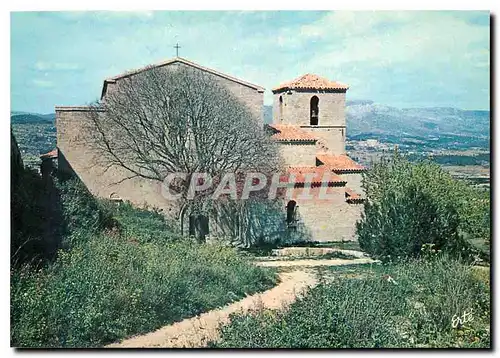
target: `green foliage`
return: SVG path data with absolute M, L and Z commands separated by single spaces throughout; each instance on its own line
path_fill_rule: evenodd
M 43 200 L 45 193 L 45 187 L 43 182 L 39 175 L 32 169 L 26 169 L 22 167 L 12 168 L 17 173 L 12 173 L 11 192 L 11 253 L 12 265 L 16 265 L 23 262 L 43 257 L 48 254 L 47 250 L 48 246 L 42 237 L 43 224 L 47 219 L 47 214 L 43 204 Z
M 135 208 L 129 203 L 118 204 L 102 200 L 96 200 L 80 182 L 75 179 L 57 183 L 63 227 L 63 244 L 54 261 L 43 266 L 27 265 L 11 269 L 11 345 L 19 347 L 98 347 L 132 335 L 149 332 L 161 326 L 223 305 L 251 293 L 269 288 L 276 282 L 273 270 L 259 268 L 240 256 L 235 249 L 214 245 L 201 245 L 186 239 L 182 240 L 159 212 Z M 44 217 L 33 214 L 36 220 L 43 221 Z M 32 221 L 37 227 L 41 223 Z
M 181 236 L 179 235 L 177 225 L 166 221 L 165 216 L 155 209 L 143 208 L 136 208 L 129 202 L 119 203 L 119 204 L 103 200 L 99 204 L 111 213 L 122 233 L 126 236 L 134 239 L 141 243 L 150 242 L 164 243 L 167 241 L 175 239 L 181 239 Z
M 477 207 L 476 190 L 465 183 L 454 179 L 436 164 L 428 161 L 412 163 L 396 153 L 390 160 L 384 160 L 377 164 L 364 176 L 363 185 L 368 199 L 365 203 L 362 219 L 357 225 L 357 232 L 361 248 L 373 256 L 385 261 L 420 256 L 422 244 L 434 244 L 437 250 L 463 256 L 474 253 L 469 242 L 465 238 L 478 235 L 485 237 L 489 213 L 485 204 L 481 207 Z
M 152 331 L 163 325 L 189 317 L 241 298 L 250 293 L 270 288 L 275 282 L 274 274 L 270 271 L 259 268 L 241 258 L 234 249 L 215 245 L 201 245 L 186 241 L 160 244 L 154 243 L 139 244 L 126 237 L 106 235 L 88 237 L 86 242 L 68 251 L 61 251 L 56 262 L 50 267 L 36 271 L 28 267 L 12 272 L 11 281 L 12 298 L 11 303 L 11 345 L 21 347 L 98 347 L 132 335 Z
M 63 225 L 62 232 L 63 238 L 63 247 L 69 248 L 84 242 L 92 234 L 97 234 L 106 228 L 110 228 L 115 225 L 112 215 L 109 208 L 97 201 L 80 180 L 76 178 L 57 182 L 57 187 L 60 197 L 60 210 L 62 214 L 62 221 Z
M 459 209 L 461 220 L 461 224 L 460 228 L 463 233 L 464 237 L 468 239 L 473 245 L 481 251 L 485 260 L 489 260 L 490 243 L 491 233 L 491 221 L 490 190 L 471 186 L 465 186 L 462 191 L 465 199 L 462 206 Z
M 97 234 L 104 230 L 117 231 L 124 235 L 142 243 L 154 241 L 160 243 L 164 243 L 169 240 L 181 239 L 174 224 L 166 221 L 165 216 L 155 209 L 134 207 L 130 202 L 116 203 L 109 200 L 97 199 L 90 193 L 83 183 L 75 179 L 61 181 L 58 186 L 61 198 L 66 247 L 71 247 L 86 240 L 90 234 Z
M 245 315 L 237 314 L 232 316 L 230 325 L 222 327 L 221 341 L 211 343 L 211 347 L 224 348 L 379 348 L 442 347 L 490 347 L 489 320 L 489 285 L 478 279 L 473 268 L 444 256 L 440 256 L 430 262 L 422 260 L 384 266 L 377 270 L 358 271 L 357 277 L 339 275 L 330 283 L 323 282 L 292 304 L 288 311 L 283 312 L 267 310 Z M 473 321 L 452 328 L 452 319 L 472 309 Z

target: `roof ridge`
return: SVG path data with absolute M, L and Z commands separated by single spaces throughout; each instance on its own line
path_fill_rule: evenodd
M 104 82 L 101 98 L 105 95 L 107 83 L 113 83 L 120 79 L 134 75 L 145 71 L 152 68 L 156 68 L 161 67 L 178 62 L 197 68 L 203 71 L 211 73 L 218 76 L 243 85 L 259 91 L 265 91 L 264 87 L 248 82 L 238 78 L 213 69 L 203 66 L 191 61 L 181 57 L 175 57 L 170 59 L 159 62 L 155 64 L 148 65 L 135 69 L 123 72 L 123 73 L 118 75 L 106 78 Z
M 307 73 L 303 75 L 293 79 L 293 80 L 285 82 L 276 87 L 272 89 L 273 92 L 278 91 L 284 89 L 331 89 L 346 90 L 350 87 L 342 82 L 329 80 L 328 78 L 320 76 L 316 74 L 311 73 Z

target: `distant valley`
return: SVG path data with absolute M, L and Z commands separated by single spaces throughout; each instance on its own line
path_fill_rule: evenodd
M 53 149 L 56 145 L 55 113 L 47 114 L 40 114 L 24 112 L 11 112 L 11 128 L 17 140 L 23 161 L 27 165 L 31 167 L 38 167 L 40 162 L 39 155 L 47 152 Z

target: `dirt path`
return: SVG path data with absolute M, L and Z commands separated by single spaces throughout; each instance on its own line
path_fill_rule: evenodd
M 219 335 L 218 330 L 220 323 L 229 324 L 229 314 L 239 311 L 246 312 L 264 307 L 271 309 L 280 309 L 292 303 L 298 295 L 308 288 L 317 285 L 317 280 L 314 272 L 310 270 L 299 270 L 280 274 L 281 283 L 267 291 L 247 297 L 239 301 L 216 310 L 209 311 L 198 316 L 175 323 L 145 335 L 133 337 L 120 342 L 105 346 L 108 348 L 182 348 L 205 347 L 209 341 L 217 339 Z
M 348 259 L 300 259 L 285 261 L 260 261 L 254 263 L 261 266 L 286 267 L 297 267 L 294 271 L 280 273 L 280 283 L 275 287 L 264 292 L 253 295 L 219 309 L 213 310 L 202 314 L 161 328 L 156 331 L 143 335 L 130 338 L 118 343 L 109 344 L 106 348 L 193 348 L 206 347 L 209 342 L 215 340 L 219 337 L 219 327 L 221 323 L 225 324 L 229 323 L 229 315 L 238 311 L 243 313 L 261 308 L 274 309 L 281 309 L 294 302 L 298 296 L 308 288 L 315 286 L 318 282 L 315 271 L 312 267 L 329 266 L 338 266 L 371 263 L 376 261 L 368 258 Z

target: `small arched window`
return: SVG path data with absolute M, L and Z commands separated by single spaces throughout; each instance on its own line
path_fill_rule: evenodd
M 319 99 L 317 96 L 313 96 L 310 101 L 310 125 L 318 125 L 319 119 Z
M 279 120 L 282 121 L 283 121 L 283 99 L 281 95 L 279 98 Z

